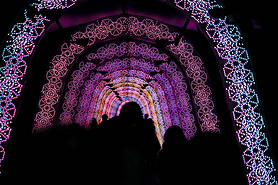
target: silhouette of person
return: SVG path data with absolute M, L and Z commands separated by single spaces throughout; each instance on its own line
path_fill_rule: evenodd
M 156 170 L 157 156 L 160 149 L 160 144 L 158 140 L 156 135 L 156 131 L 153 120 L 149 119 L 149 115 L 145 113 L 143 122 L 139 125 L 141 136 L 143 136 L 141 140 L 144 164 L 143 168 L 144 174 L 144 183 L 147 185 L 154 185 L 158 183 L 156 172 Z
M 129 184 L 137 185 L 141 185 L 141 181 L 142 181 L 141 177 L 142 173 L 141 173 L 143 161 L 142 160 L 142 155 L 140 149 L 140 137 L 138 128 L 138 124 L 143 121 L 143 119 L 140 107 L 137 103 L 133 102 L 129 102 L 123 106 L 120 113 L 121 125 L 120 141 L 121 143 L 121 162 L 122 166 L 121 185 L 131 185 Z
M 166 131 L 164 137 L 164 141 L 162 149 L 159 153 L 158 160 L 158 175 L 161 185 L 183 185 L 187 184 L 189 176 L 190 168 L 188 164 L 188 160 L 192 160 L 188 154 L 189 152 L 188 143 L 181 128 L 178 126 L 170 126 Z
M 108 123 L 108 117 L 105 113 L 103 116 L 102 114 L 102 123 L 101 121 L 100 126 L 102 126 L 106 127 Z
M 96 146 L 95 154 L 97 159 L 95 164 L 97 167 L 97 174 L 95 178 L 96 179 L 103 184 L 117 184 L 119 180 L 118 179 L 120 175 L 119 170 L 119 164 L 120 162 L 119 157 L 120 159 L 118 140 L 116 137 L 118 137 L 115 132 L 117 132 L 117 130 L 113 130 L 114 119 L 109 119 L 108 121 L 108 117 L 106 114 L 102 115 L 102 121 L 99 125 L 97 131 Z
M 130 102 L 123 106 L 120 114 L 120 118 L 122 122 L 122 131 L 121 135 L 122 149 L 122 167 L 123 171 L 122 176 L 122 185 L 138 184 L 143 185 L 151 184 L 154 185 L 155 181 L 154 167 L 156 162 L 157 154 L 158 150 L 160 149 L 160 145 L 155 132 L 155 127 L 152 120 L 146 115 L 145 116 L 146 119 L 143 118 L 140 106 L 134 102 Z
M 99 139 L 101 143 L 102 141 L 102 145 L 105 146 L 109 143 L 109 138 L 110 140 L 109 135 L 110 137 L 109 133 L 110 129 L 109 128 L 109 122 L 108 117 L 105 113 L 103 116 L 102 114 L 102 121 L 99 125 Z

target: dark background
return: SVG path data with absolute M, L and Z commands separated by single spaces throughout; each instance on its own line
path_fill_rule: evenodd
M 275 5 L 269 3 L 262 3 L 262 1 L 252 0 L 244 0 L 222 0 L 221 2 L 226 6 L 237 22 L 242 32 L 249 49 L 249 53 L 254 67 L 256 81 L 260 91 L 260 100 L 264 111 L 266 124 L 269 131 L 270 139 L 272 146 L 272 150 L 277 160 L 278 152 L 278 137 L 276 133 L 277 127 L 276 121 L 277 113 L 277 107 L 278 103 L 277 98 L 278 98 L 276 90 L 277 78 L 278 71 L 276 66 L 277 44 L 277 34 L 275 31 L 277 16 L 275 13 Z M 0 5 L 0 16 L 1 22 L 0 31 L 1 53 L 3 49 L 4 39 L 7 34 L 15 23 L 17 15 L 22 16 L 23 14 L 22 9 L 29 2 L 22 0 L 10 0 L 5 2 L 5 5 Z M 141 0 L 143 4 L 145 0 Z M 102 2 L 106 1 L 100 0 Z

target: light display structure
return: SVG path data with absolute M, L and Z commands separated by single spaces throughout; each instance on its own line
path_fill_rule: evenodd
M 210 9 L 223 7 L 217 1 L 199 0 L 186 1 L 184 0 L 168 0 L 167 2 L 172 5 L 183 11 L 189 12 L 192 18 L 197 22 L 199 27 L 209 39 L 214 49 L 217 53 L 222 69 L 222 74 L 225 80 L 226 91 L 231 103 L 230 104 L 232 110 L 233 119 L 237 129 L 236 132 L 239 142 L 242 147 L 242 155 L 247 171 L 247 177 L 250 184 L 278 184 L 273 174 L 275 170 L 272 159 L 266 154 L 269 149 L 268 141 L 265 135 L 264 126 L 264 121 L 259 109 L 259 100 L 255 86 L 253 72 L 248 67 L 250 61 L 244 41 L 235 23 L 226 17 L 217 19 L 210 16 L 209 11 Z M 45 23 L 49 20 L 38 13 L 34 18 L 28 18 L 25 13 L 25 22 L 15 24 L 10 34 L 11 39 L 3 51 L 2 58 L 6 64 L 2 64 L 1 71 L 1 134 L 0 143 L 6 142 L 9 138 L 11 129 L 9 125 L 15 115 L 16 107 L 13 102 L 20 95 L 22 84 L 19 82 L 26 71 L 27 66 L 25 61 L 31 54 L 37 40 L 45 29 Z M 68 1 L 62 0 L 58 1 L 44 0 L 37 0 L 33 5 L 39 10 L 44 9 L 67 8 L 75 4 L 75 0 Z M 0 145 L 0 160 L 2 161 L 5 153 L 4 148 Z M 19 69 L 20 64 L 23 64 Z
M 115 91 L 119 92 L 117 88 L 118 84 L 115 82 L 122 83 L 132 83 L 137 84 L 138 88 L 134 91 L 131 87 L 134 87 L 134 84 L 125 90 L 119 90 L 123 93 L 120 97 L 128 96 L 132 93 L 151 94 L 151 99 L 158 102 L 154 104 L 157 107 L 163 106 L 158 109 L 152 106 L 146 110 L 155 110 L 156 113 L 148 114 L 153 118 L 158 116 L 160 121 L 154 120 L 155 124 L 166 125 L 162 122 L 167 123 L 167 127 L 163 126 L 163 133 L 158 135 L 164 135 L 164 130 L 172 124 L 179 125 L 183 128 L 188 139 L 193 137 L 196 131 L 195 120 L 193 115 L 191 114 L 192 106 L 189 102 L 189 97 L 183 75 L 177 71 L 177 67 L 173 62 L 169 64 L 164 64 L 160 67 L 165 69 L 165 74 L 151 76 L 149 73 L 157 71 L 161 71 L 159 67 L 155 67 L 154 64 L 145 60 L 147 58 L 160 59 L 165 58 L 165 55 L 161 55 L 156 48 L 148 46 L 147 44 L 137 44 L 133 42 L 124 42 L 118 45 L 112 44 L 105 47 L 100 47 L 96 53 L 90 53 L 87 57 L 88 59 L 103 56 L 103 62 L 107 56 L 110 58 L 114 55 L 121 56 L 125 56 L 124 53 L 128 56 L 139 55 L 138 49 L 144 53 L 144 57 L 139 59 L 134 58 L 114 59 L 97 68 L 97 70 L 109 72 L 101 77 L 100 73 L 97 75 L 83 71 L 86 68 L 81 68 L 85 65 L 81 63 L 79 69 L 74 71 L 72 79 L 69 83 L 69 90 L 65 95 L 63 107 L 64 111 L 60 116 L 62 123 L 67 124 L 72 123 L 74 118 L 75 117 L 75 122 L 81 124 L 87 123 L 87 126 L 93 117 L 98 119 L 106 112 L 98 113 L 98 109 L 96 104 L 100 104 L 105 100 L 107 104 L 111 103 L 97 93 L 91 93 L 94 92 L 100 92 L 111 89 L 109 88 L 105 88 L 106 84 L 113 85 L 114 91 L 108 91 L 111 93 Z M 79 113 L 75 116 L 74 109 L 79 101 L 81 105 L 78 107 Z M 83 90 L 82 96 L 79 99 L 80 93 L 79 87 L 84 85 L 82 84 L 86 84 Z M 105 82 L 100 80 L 108 79 L 112 82 Z M 90 79 L 85 82 L 85 79 L 90 75 Z M 107 50 L 112 50 L 116 53 L 111 52 L 107 52 Z M 150 79 L 152 83 L 145 82 Z M 91 72 L 95 68 L 89 68 Z M 147 87 L 143 89 L 143 85 L 147 85 Z M 121 47 L 122 52 L 118 52 Z M 103 82 L 101 84 L 95 81 Z M 148 113 L 151 111 L 143 111 Z M 125 80 L 131 80 L 130 82 Z M 104 104 L 102 107 L 106 107 Z M 140 79 L 139 81 L 135 79 Z
M 193 54 L 193 47 L 182 37 L 177 46 L 172 44 L 167 47 L 170 53 L 174 54 L 184 68 L 189 81 L 193 97 L 194 105 L 196 105 L 196 116 L 203 132 L 219 132 L 218 120 L 215 114 L 214 105 L 211 90 L 208 84 L 208 77 L 201 59 Z M 128 17 L 123 17 L 99 20 L 83 28 L 72 35 L 72 40 L 75 41 L 79 39 L 89 39 L 88 46 L 112 36 L 123 36 L 127 35 L 134 36 L 151 40 L 164 39 L 171 41 L 176 37 L 177 32 L 171 32 L 167 26 L 151 19 L 144 19 L 140 20 L 133 16 Z M 34 131 L 48 128 L 52 126 L 53 119 L 56 113 L 55 106 L 63 85 L 63 79 L 67 74 L 77 56 L 84 50 L 82 49 L 77 52 L 73 43 L 70 48 L 66 42 L 61 46 L 61 52 L 53 58 L 46 76 L 48 81 L 43 87 L 41 99 L 39 105 L 40 111 L 36 114 Z M 168 110 L 171 110 L 171 120 L 165 121 L 169 125 L 174 122 L 184 128 L 185 134 L 188 138 L 192 138 L 196 131 L 196 127 L 191 114 L 190 114 L 192 107 L 188 101 L 189 97 L 188 93 L 183 95 L 187 88 L 187 84 L 181 85 L 178 83 L 183 75 L 181 72 L 176 71 L 177 66 L 173 61 L 167 65 L 166 63 L 158 68 L 143 63 L 136 68 L 148 71 L 153 68 L 153 72 L 165 71 L 165 76 L 170 77 L 172 82 L 167 84 L 164 79 L 156 79 L 162 82 L 164 91 L 168 95 L 165 90 L 173 89 L 172 96 L 168 96 L 167 100 L 171 106 Z M 100 59 L 102 64 L 106 60 L 121 56 L 139 56 L 152 61 L 167 60 L 168 56 L 165 54 L 160 54 L 159 50 L 144 44 L 137 45 L 133 42 L 123 43 L 118 46 L 114 44 L 108 45 L 107 48 L 100 47 L 97 52 L 89 55 L 87 59 Z M 89 119 L 80 117 L 87 115 L 86 109 L 91 106 L 89 102 L 91 92 L 95 88 L 90 88 L 87 95 L 82 98 L 82 111 L 77 115 L 78 119 L 75 121 L 81 124 L 89 124 Z M 62 113 L 64 118 L 63 122 L 65 123 L 65 117 L 72 120 L 73 109 L 78 100 L 67 97 L 67 103 L 62 106 L 68 111 Z M 70 82 L 71 88 L 76 89 L 83 83 L 78 76 L 78 82 Z M 116 70 L 112 66 L 117 66 L 112 64 L 111 66 L 103 71 Z M 72 95 L 79 92 L 75 91 L 70 93 Z M 83 70 L 79 71 L 75 74 L 80 74 Z M 79 84 L 73 87 L 72 84 Z M 94 65 L 91 70 L 95 69 Z M 145 69 L 145 65 L 149 66 Z

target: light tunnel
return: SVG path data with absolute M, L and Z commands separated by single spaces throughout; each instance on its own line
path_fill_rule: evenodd
M 60 9 L 65 9 L 65 15 L 60 18 L 68 27 L 66 39 L 56 45 L 56 51 L 52 50 L 51 57 L 42 65 L 45 69 L 44 73 L 36 76 L 43 76 L 37 91 L 39 95 L 32 108 L 36 109 L 32 116 L 32 132 L 39 134 L 57 125 L 69 125 L 76 122 L 86 129 L 93 117 L 100 122 L 102 114 L 107 114 L 110 118 L 119 114 L 122 106 L 128 102 L 135 102 L 139 104 L 143 114 L 148 114 L 153 119 L 156 129 L 156 134 L 162 144 L 165 131 L 172 125 L 180 125 L 187 139 L 191 139 L 202 133 L 221 133 L 221 119 L 218 114 L 223 110 L 216 108 L 219 103 L 214 96 L 215 89 L 210 80 L 210 76 L 213 72 L 209 71 L 210 61 L 203 61 L 196 48 L 190 41 L 190 34 L 186 30 L 191 29 L 203 35 L 207 40 L 216 60 L 221 83 L 225 92 L 227 106 L 233 125 L 233 131 L 240 148 L 247 181 L 251 184 L 275 184 L 275 168 L 271 157 L 268 153 L 269 147 L 258 93 L 247 47 L 241 32 L 232 18 L 227 16 L 217 18 L 212 15 L 212 10 L 222 9 L 223 5 L 217 1 L 201 1 L 169 0 L 163 1 L 163 6 L 169 7 L 169 11 L 175 10 L 179 20 L 157 16 L 152 19 L 152 13 L 148 16 L 133 10 L 128 15 L 125 11 L 118 13 L 112 12 L 108 14 L 76 19 L 80 23 L 66 22 L 79 12 L 77 0 L 65 1 L 57 1 L 35 0 L 24 11 L 22 21 L 15 24 L 8 35 L 8 39 L 2 53 L 2 59 L 4 63 L 0 69 L 1 95 L 0 106 L 1 110 L 0 141 L 0 163 L 4 160 L 6 143 L 10 137 L 12 126 L 19 114 L 23 111 L 24 103 L 18 103 L 21 93 L 30 79 L 26 77 L 26 73 L 35 74 L 30 68 L 35 65 L 31 58 L 39 49 L 40 38 L 47 37 L 62 27 L 58 20 L 52 20 L 51 12 Z M 184 19 L 181 24 L 181 17 Z M 73 11 L 71 16 L 71 7 Z
M 148 81 L 163 87 L 152 89 L 152 94 L 156 92 L 155 99 L 159 99 L 155 106 L 161 106 L 168 111 L 171 119 L 164 119 L 164 123 L 155 121 L 156 125 L 168 125 L 166 128 L 171 125 L 181 125 L 188 139 L 192 138 L 196 131 L 196 123 L 198 122 L 203 125 L 202 129 L 209 131 L 218 132 L 216 124 L 218 122 L 217 117 L 212 111 L 215 107 L 211 95 L 211 91 L 208 85 L 204 83 L 208 81 L 208 77 L 205 71 L 200 70 L 199 66 L 203 65 L 198 57 L 192 58 L 192 67 L 187 72 L 190 78 L 196 78 L 189 87 L 185 76 L 186 72 L 181 72 L 185 69 L 181 68 L 164 53 L 162 53 L 156 48 L 144 43 L 128 42 L 123 42 L 118 44 L 112 43 L 98 49 L 96 53 L 89 53 L 86 57 L 88 61 L 97 59 L 101 59 L 101 64 L 97 66 L 91 62 L 85 64 L 83 60 L 80 64 L 79 69 L 73 72 L 72 81 L 69 82 L 69 90 L 66 94 L 65 103 L 62 108 L 67 111 L 61 113 L 61 121 L 68 124 L 74 121 L 82 125 L 88 125 L 93 114 L 98 111 L 98 106 L 93 104 L 106 102 L 106 98 L 101 93 L 103 88 L 112 80 L 117 76 L 129 77 L 136 76 L 143 78 L 145 82 L 133 81 L 141 86 L 141 91 L 144 92 L 142 86 L 148 87 Z M 36 115 L 37 127 L 43 127 L 46 119 L 52 119 L 52 117 L 45 116 L 41 116 L 42 114 L 47 115 L 44 110 L 50 104 L 42 104 L 42 110 Z M 197 116 L 194 112 L 192 103 L 195 103 L 201 107 L 196 110 Z M 57 77 L 50 76 L 49 78 L 51 83 L 56 83 Z M 114 57 L 122 57 L 126 55 L 131 57 L 129 58 L 116 59 L 109 61 Z M 192 49 L 184 53 L 189 60 Z M 85 82 L 85 80 L 80 80 L 80 76 L 76 76 L 77 74 L 90 79 Z M 55 86 L 48 83 L 44 86 L 47 90 L 49 86 Z M 163 114 L 158 117 L 170 117 Z M 101 115 L 95 115 L 98 121 Z M 160 96 L 164 91 L 165 97 Z M 160 109 L 155 112 L 161 114 Z M 150 115 L 155 118 L 154 112 Z M 82 93 L 81 92 L 78 88 L 83 88 Z M 114 81 L 113 86 L 118 84 Z M 56 62 L 55 65 L 61 65 Z M 85 87 L 81 86 L 83 82 Z M 43 94 L 49 94 L 47 91 Z M 76 95 L 79 95 L 79 101 Z M 164 99 L 167 103 L 161 101 Z M 196 122 L 196 116 L 199 121 Z M 161 139 L 161 133 L 158 133 Z M 83 67 L 87 65 L 87 69 Z M 204 106 L 200 106 L 202 102 Z M 75 111 L 73 107 L 77 107 Z M 100 70 L 100 73 L 95 72 Z M 101 73 L 108 73 L 103 75 Z M 88 115 L 90 119 L 86 118 Z M 56 98 L 58 95 L 54 95 Z

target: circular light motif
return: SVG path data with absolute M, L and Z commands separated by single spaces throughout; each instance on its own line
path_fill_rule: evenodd
M 195 0 L 190 1 L 180 0 L 167 1 L 167 3 L 175 5 L 177 8 L 188 12 L 210 39 L 215 50 L 224 63 L 232 61 L 239 61 L 243 66 L 242 70 L 246 74 L 237 76 L 232 81 L 225 73 L 226 67 L 222 67 L 226 86 L 229 86 L 226 90 L 229 95 L 230 100 L 237 104 L 230 103 L 230 106 L 233 110 L 234 120 L 237 130 L 238 138 L 243 149 L 243 159 L 249 157 L 253 160 L 252 164 L 255 164 L 256 152 L 252 152 L 255 149 L 259 149 L 264 148 L 262 155 L 258 158 L 267 160 L 259 160 L 261 164 L 249 166 L 246 162 L 247 176 L 250 184 L 278 184 L 273 174 L 275 170 L 273 166 L 273 161 L 265 153 L 268 149 L 269 145 L 264 143 L 268 141 L 264 136 L 264 121 L 259 109 L 255 109 L 259 104 L 259 100 L 255 88 L 253 73 L 245 66 L 249 61 L 248 53 L 242 37 L 235 23 L 228 22 L 226 17 L 219 19 L 214 18 L 209 15 L 209 10 L 224 7 L 217 1 Z M 27 58 L 32 54 L 34 43 L 23 39 L 18 39 L 16 44 L 11 44 L 14 40 L 13 34 L 19 34 L 21 35 L 28 34 L 28 39 L 37 40 L 45 30 L 45 22 L 50 21 L 41 15 L 35 15 L 32 19 L 28 18 L 25 10 L 25 22 L 15 24 L 9 35 L 13 38 L 7 42 L 7 46 L 3 50 L 2 58 L 6 65 L 10 60 L 17 60 L 22 61 L 25 70 L 19 70 L 18 75 L 12 72 L 7 72 L 12 70 L 16 71 L 16 66 L 12 67 L 8 66 L 0 68 L 0 80 L 12 76 L 20 80 L 26 71 L 26 64 L 22 57 Z M 11 130 L 9 125 L 15 114 L 10 114 L 11 109 L 15 113 L 16 109 L 11 100 L 19 97 L 21 90 L 18 90 L 17 94 L 10 99 L 9 92 L 5 92 L 5 88 L 1 87 L 1 115 L 0 119 L 1 129 L 1 134 L 7 138 L 0 141 L 5 142 L 10 136 L 6 134 L 6 130 Z M 44 9 L 61 9 L 68 8 L 74 5 L 77 0 L 63 0 L 59 1 L 53 0 L 38 0 L 30 4 L 39 10 Z M 260 134 L 261 138 L 249 145 L 244 144 L 244 139 L 249 140 L 240 134 L 242 129 L 250 124 L 257 126 L 255 132 Z M 248 116 L 248 121 L 244 120 L 245 116 L 240 114 L 242 113 L 236 109 L 244 102 L 248 102 L 252 105 L 254 109 L 250 109 L 250 116 Z M 230 93 L 230 86 L 234 86 L 238 83 L 245 83 L 249 90 L 245 91 L 235 89 Z M 113 28 L 112 34 L 119 35 L 121 31 L 126 29 L 126 26 L 119 26 L 117 23 L 114 30 Z M 91 43 L 95 43 L 96 38 L 92 35 L 96 35 L 92 32 L 88 32 L 87 38 L 90 38 Z M 3 159 L 5 154 L 4 148 L 0 145 L 0 163 Z M 259 167 L 267 169 L 267 173 L 263 173 L 263 177 L 257 172 Z M 159 32 L 163 38 L 170 38 L 167 32 Z M 126 19 L 118 20 L 121 25 L 125 25 Z M 142 30 L 146 30 L 147 20 L 145 24 L 140 25 Z M 138 35 L 145 34 L 140 31 L 133 31 Z M 248 96 L 248 92 L 252 92 L 252 96 Z M 251 151 L 251 158 L 249 155 L 247 151 Z M 152 33 L 149 39 L 154 38 Z M 239 97 L 239 99 L 233 99 L 233 97 Z M 32 29 L 24 29 L 29 27 Z M 42 116 L 42 114 L 37 116 Z

